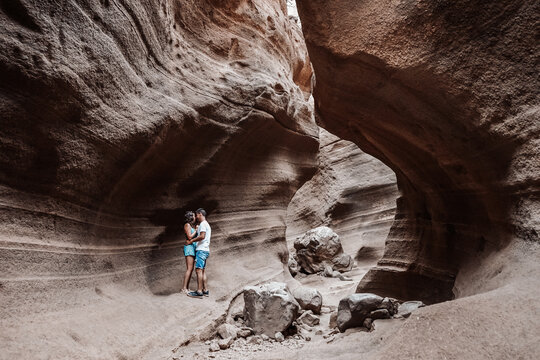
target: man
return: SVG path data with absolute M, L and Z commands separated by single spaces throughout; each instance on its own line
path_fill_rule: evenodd
M 207 286 L 206 263 L 207 259 L 209 256 L 209 250 L 211 235 L 211 229 L 209 224 L 206 220 L 206 211 L 200 207 L 196 212 L 196 218 L 199 223 L 197 231 L 197 236 L 188 241 L 188 243 L 197 242 L 195 258 L 195 266 L 198 286 L 197 291 L 190 292 L 186 295 L 196 298 L 201 298 L 204 296 L 209 296 L 209 292 Z

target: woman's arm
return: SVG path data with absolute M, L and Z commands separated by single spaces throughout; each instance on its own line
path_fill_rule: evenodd
M 187 223 L 184 226 L 184 231 L 187 238 L 187 242 L 188 244 L 192 243 L 190 241 L 196 234 L 196 232 L 192 233 L 191 230 L 191 225 Z

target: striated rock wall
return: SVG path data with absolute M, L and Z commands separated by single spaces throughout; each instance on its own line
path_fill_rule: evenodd
M 396 218 L 389 233 L 383 258 L 360 282 L 356 292 L 369 292 L 403 299 L 418 299 L 431 303 L 459 298 L 423 308 L 394 332 L 388 342 L 367 357 L 390 359 L 402 357 L 432 358 L 534 358 L 538 352 L 539 318 L 540 194 L 540 119 L 538 66 L 539 50 L 534 29 L 538 27 L 539 3 L 534 1 L 483 2 L 479 1 L 405 1 L 297 0 L 300 18 L 316 78 L 314 93 L 317 123 L 338 136 L 354 142 L 363 150 L 380 159 L 395 171 L 401 195 L 397 202 Z M 349 350 L 364 353 L 362 346 L 356 344 Z
M 0 303 L 2 358 L 24 358 L 36 353 L 58 358 L 157 358 L 184 339 L 198 335 L 197 329 L 224 310 L 226 299 L 245 284 L 273 277 L 282 272 L 286 208 L 295 190 L 315 172 L 318 130 L 307 100 L 311 91 L 311 68 L 299 28 L 287 19 L 285 1 L 233 0 L 76 0 L 61 2 L 15 0 L 1 3 L 0 106 Z M 178 294 L 184 269 L 182 224 L 184 210 L 205 207 L 213 233 L 209 273 L 214 303 L 192 304 Z
M 423 299 L 426 303 L 452 299 L 455 294 L 468 294 L 492 287 L 488 281 L 457 281 L 461 286 L 453 290 L 458 271 L 473 268 L 482 273 L 481 260 L 492 251 L 500 251 L 516 241 L 526 248 L 539 242 L 538 197 L 540 187 L 538 79 L 537 72 L 539 51 L 531 28 L 538 24 L 538 3 L 533 1 L 491 2 L 466 1 L 442 2 L 416 1 L 394 1 L 389 4 L 376 1 L 347 1 L 299 0 L 298 6 L 304 34 L 316 76 L 315 103 L 319 124 L 341 138 L 353 141 L 363 150 L 380 159 L 395 171 L 402 196 L 398 201 L 396 218 L 389 235 L 384 256 L 362 281 L 357 291 L 371 291 L 404 299 Z
M 319 226 L 328 226 L 338 234 L 345 253 L 351 255 L 360 266 L 373 266 L 382 256 L 387 235 L 394 218 L 396 199 L 399 194 L 394 173 L 380 161 L 363 152 L 352 142 L 342 140 L 320 127 L 319 136 L 320 143 L 319 154 L 319 167 L 315 175 L 296 192 L 288 207 L 287 218 L 287 241 L 290 251 L 294 251 L 293 246 L 294 240 L 306 232 Z

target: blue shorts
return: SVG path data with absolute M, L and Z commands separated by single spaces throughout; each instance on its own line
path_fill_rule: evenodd
M 206 261 L 209 256 L 209 252 L 208 251 L 204 251 L 200 250 L 202 251 L 196 251 L 196 255 L 195 268 L 198 269 L 205 269 L 206 265 Z
M 191 256 L 195 257 L 196 247 L 197 244 L 195 243 L 193 243 L 189 245 L 184 245 L 184 256 Z

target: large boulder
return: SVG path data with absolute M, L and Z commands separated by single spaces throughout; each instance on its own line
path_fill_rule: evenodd
M 243 293 L 245 305 L 244 310 L 244 317 L 247 326 L 253 329 L 256 334 L 263 334 L 272 337 L 278 332 L 284 332 L 292 323 L 297 317 L 300 306 L 288 289 L 285 283 L 272 282 L 258 286 L 249 286 L 245 288 Z
M 317 290 L 313 288 L 305 287 L 301 286 L 296 288 L 292 292 L 292 294 L 299 304 L 301 308 L 305 310 L 309 310 L 313 311 L 316 315 L 321 313 L 322 301 L 322 297 L 321 293 Z
M 375 317 L 382 318 L 376 315 L 379 315 L 378 311 L 384 299 L 377 295 L 369 293 L 356 293 L 343 298 L 340 302 L 338 308 L 337 325 L 339 330 L 342 332 L 349 328 L 363 326 L 366 319 L 371 318 L 370 314 L 374 313 Z
M 296 255 L 299 266 L 307 273 L 315 273 L 324 271 L 325 267 L 330 266 L 335 270 L 340 271 L 347 271 L 351 270 L 354 263 L 352 257 L 343 253 L 343 249 L 338 235 L 329 228 L 325 226 L 321 226 L 307 232 L 301 237 L 295 240 L 294 247 L 296 251 Z

